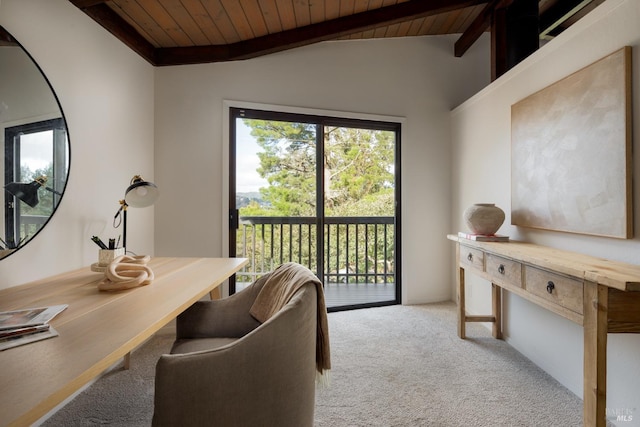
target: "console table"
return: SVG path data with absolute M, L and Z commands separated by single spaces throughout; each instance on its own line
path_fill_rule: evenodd
M 196 301 L 209 293 L 215 293 L 219 285 L 245 265 L 249 261 L 241 258 L 153 258 L 148 265 L 154 270 L 155 280 L 149 285 L 118 292 L 100 292 L 96 287 L 104 274 L 91 271 L 89 267 L 62 274 L 28 284 L 0 290 L 0 311 L 65 304 L 69 307 L 51 321 L 59 336 L 0 352 L 0 388 L 2 395 L 0 402 L 0 425 L 24 426 L 30 425 L 141 344 Z
M 522 242 L 479 242 L 448 235 L 448 239 L 456 242 L 457 273 L 458 337 L 465 339 L 465 322 L 492 322 L 492 335 L 496 338 L 502 338 L 501 319 L 501 291 L 506 290 L 547 309 L 582 326 L 584 331 L 584 426 L 606 427 L 606 369 L 607 333 L 640 333 L 640 266 L 617 262 Z M 465 308 L 465 271 L 472 272 L 492 283 L 492 314 L 484 316 L 467 315 Z

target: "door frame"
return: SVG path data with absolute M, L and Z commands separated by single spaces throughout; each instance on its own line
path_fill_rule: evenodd
M 329 117 L 338 121 L 342 119 L 366 122 L 387 122 L 399 124 L 398 139 L 396 146 L 395 167 L 399 172 L 401 161 L 401 140 L 402 128 L 405 124 L 406 118 L 398 116 L 380 115 L 364 113 L 342 112 L 344 111 L 296 107 L 231 100 L 223 100 L 223 122 L 222 189 L 222 202 L 221 206 L 222 214 L 222 256 L 229 256 L 230 236 L 230 224 L 232 220 L 230 216 L 231 197 L 236 197 L 230 193 L 231 179 L 235 180 L 235 175 L 231 177 L 231 158 L 236 154 L 231 152 L 231 139 L 234 128 L 231 123 L 232 119 L 231 108 L 239 109 L 258 110 L 296 116 Z M 393 304 L 402 303 L 402 284 L 401 247 L 402 235 L 401 220 L 396 225 L 396 254 L 395 258 L 396 300 Z M 397 172 L 395 176 L 396 202 L 395 217 L 401 219 L 401 174 Z M 235 275 L 223 284 L 223 295 L 230 295 L 235 288 L 234 284 Z M 374 302 L 373 306 L 390 305 L 386 303 L 380 304 Z M 349 309 L 355 307 L 346 307 L 343 309 Z

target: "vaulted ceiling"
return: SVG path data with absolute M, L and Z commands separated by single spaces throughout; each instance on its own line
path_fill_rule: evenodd
M 68 0 L 152 64 L 157 66 L 217 62 L 246 59 L 328 40 L 386 38 L 449 34 L 460 34 L 453 53 L 461 57 L 485 31 L 504 35 L 502 42 L 499 36 L 493 43 L 494 62 L 500 61 L 501 49 L 506 52 L 519 42 L 509 43 L 510 38 L 518 39 L 520 30 L 500 30 L 500 22 L 514 21 L 517 29 L 520 17 L 509 19 L 509 11 L 513 9 L 512 15 L 531 15 L 520 4 L 533 4 L 535 15 L 535 39 L 551 38 L 563 31 L 605 0 Z

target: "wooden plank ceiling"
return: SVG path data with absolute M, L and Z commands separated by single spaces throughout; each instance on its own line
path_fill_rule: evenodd
M 489 31 L 494 10 L 508 7 L 515 1 L 532 1 L 528 0 L 68 0 L 151 63 L 157 66 L 215 62 L 246 59 L 327 40 L 362 39 L 454 34 L 461 34 L 453 53 L 460 57 L 484 31 Z M 542 37 L 554 37 L 605 0 L 538 0 L 540 30 Z

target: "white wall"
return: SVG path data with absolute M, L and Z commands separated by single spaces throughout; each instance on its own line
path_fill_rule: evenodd
M 449 272 L 444 267 L 449 260 L 446 230 L 450 229 L 449 201 L 450 195 L 450 110 L 488 83 L 490 74 L 488 39 L 483 37 L 462 59 L 453 57 L 454 36 L 360 41 L 328 42 L 251 60 L 227 63 L 159 68 L 156 73 L 156 181 L 164 193 L 156 206 L 156 255 L 218 256 L 223 254 L 228 193 L 224 176 L 226 165 L 225 151 L 228 141 L 223 138 L 224 100 L 321 110 L 331 110 L 350 115 L 365 114 L 402 117 L 403 121 L 401 149 L 403 273 L 403 302 L 414 303 L 449 299 Z
M 68 124 L 71 148 L 71 167 L 67 189 L 58 209 L 45 229 L 22 249 L 0 261 L 0 288 L 6 288 L 97 262 L 97 246 L 89 240 L 96 233 L 104 239 L 115 236 L 119 231 L 112 228 L 113 216 L 132 176 L 138 172 L 149 180 L 153 179 L 154 68 L 147 63 L 66 0 L 3 0 L 0 4 L 0 23 L 26 48 L 43 70 L 57 94 Z M 130 209 L 128 237 L 130 250 L 153 254 L 153 208 Z
M 627 45 L 634 47 L 633 74 L 634 123 L 640 123 L 640 110 L 638 106 L 640 67 L 638 48 L 640 41 L 640 3 L 636 0 L 608 0 L 572 27 L 452 112 L 452 141 L 453 145 L 451 178 L 453 185 L 452 209 L 454 221 L 451 231 L 463 230 L 462 211 L 474 202 L 494 202 L 506 211 L 507 219 L 499 232 L 517 239 L 635 264 L 640 261 L 640 239 L 622 240 L 546 231 L 536 231 L 510 225 L 510 108 L 512 104 L 562 78 Z M 505 335 L 509 343 L 551 374 L 578 395 L 582 397 L 582 328 L 515 296 L 508 295 L 505 300 Z M 640 425 L 640 346 L 640 336 L 609 335 L 608 368 L 608 409 L 634 409 L 634 420 L 623 425 Z M 468 297 L 469 311 L 476 313 L 490 313 L 489 284 L 472 278 Z M 634 180 L 640 183 L 640 133 L 635 130 Z M 640 227 L 640 186 L 636 185 L 634 191 L 635 228 Z M 450 248 L 452 263 L 454 251 Z

